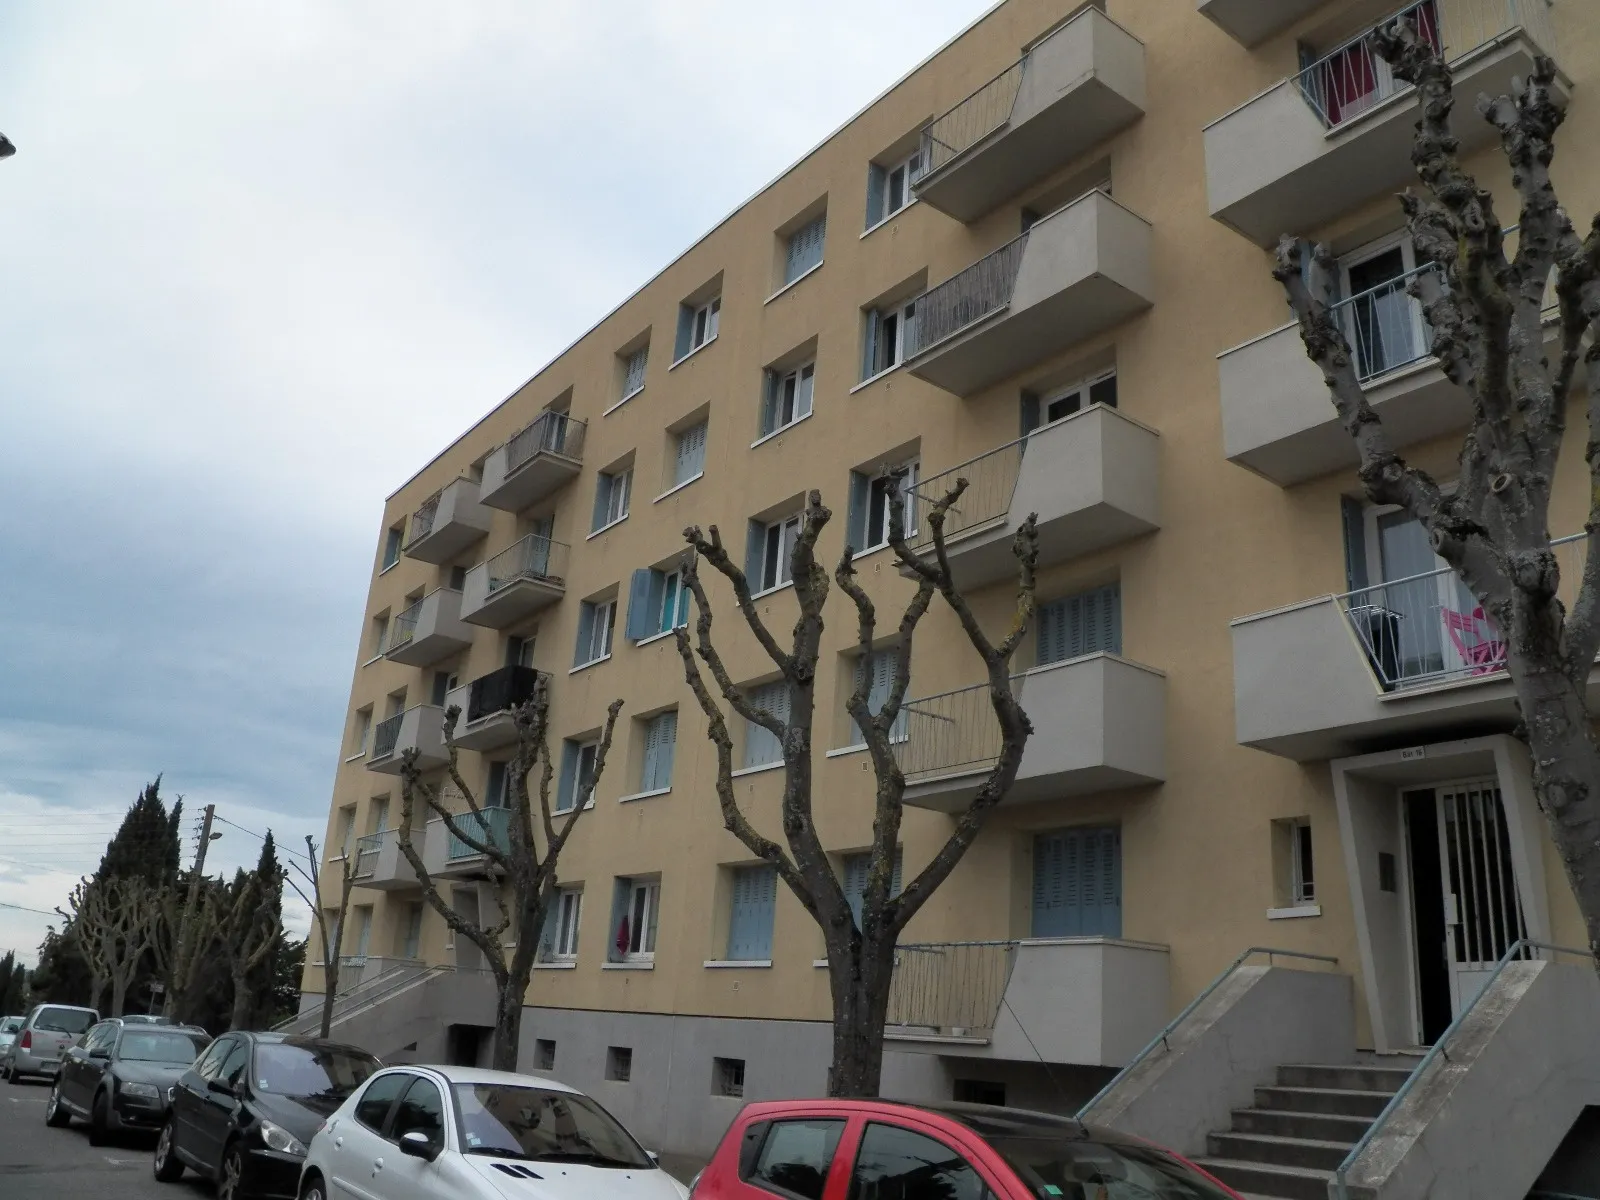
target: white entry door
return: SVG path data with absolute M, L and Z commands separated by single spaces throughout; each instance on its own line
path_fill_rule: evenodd
M 1453 1012 L 1457 1016 L 1473 1003 L 1501 956 L 1526 933 L 1510 847 L 1509 832 L 1499 789 L 1493 779 L 1444 785 L 1436 789 L 1446 931 L 1446 954 Z

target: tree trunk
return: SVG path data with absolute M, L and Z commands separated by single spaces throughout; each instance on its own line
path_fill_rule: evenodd
M 858 956 L 852 949 L 848 930 L 829 941 L 829 967 L 833 1006 L 833 1055 L 828 1078 L 828 1096 L 838 1098 L 872 1098 L 880 1095 L 884 1034 L 894 959 L 893 941 L 871 948 L 863 937 Z
M 128 976 L 114 971 L 111 981 L 111 1004 L 110 1015 L 114 1017 L 121 1017 L 124 1013 L 126 1001 L 126 994 L 129 982 Z
M 496 1022 L 493 1045 L 492 1069 L 513 1073 L 517 1071 L 520 1052 L 520 1038 L 523 1003 L 523 990 L 516 987 L 513 981 L 509 981 L 497 991 Z
M 325 996 L 321 1013 L 319 1037 L 326 1039 L 330 1036 L 334 1002 L 336 997 L 339 973 L 338 956 L 325 954 L 326 963 L 324 968 L 325 984 Z
M 233 999 L 229 1029 L 236 1030 L 248 1028 L 254 998 L 249 991 L 247 981 L 247 971 L 236 968 L 232 973 L 233 989 Z

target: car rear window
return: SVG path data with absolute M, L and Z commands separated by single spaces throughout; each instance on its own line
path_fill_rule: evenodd
M 33 1028 L 43 1032 L 54 1032 L 75 1035 L 81 1034 L 98 1021 L 98 1015 L 90 1010 L 75 1008 L 45 1006 L 40 1009 L 33 1019 Z
M 1230 1194 L 1176 1158 L 1155 1147 L 1123 1142 L 1110 1143 L 1087 1139 L 999 1137 L 987 1139 L 1039 1200 L 1151 1200 L 1227 1200 Z
M 179 1032 L 158 1032 L 146 1029 L 124 1032 L 118 1052 L 122 1060 L 153 1062 L 168 1064 L 184 1065 L 191 1064 L 204 1047 L 204 1043 L 193 1036 Z

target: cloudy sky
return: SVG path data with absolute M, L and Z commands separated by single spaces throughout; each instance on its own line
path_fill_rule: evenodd
M 744 0 L 240 0 L 236 3 L 9 0 L 0 11 L 0 128 L 20 149 L 0 166 L 0 903 L 50 911 L 89 868 L 142 783 L 164 771 L 164 792 L 289 841 L 321 831 L 383 496 L 729 211 L 989 6 L 983 0 L 814 0 L 785 7 Z M 0 948 L 33 952 L 48 918 L 0 906 Z M 211 860 L 224 868 L 254 861 L 259 842 L 226 826 Z

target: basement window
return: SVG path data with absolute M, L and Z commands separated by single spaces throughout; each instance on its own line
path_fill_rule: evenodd
M 536 1039 L 534 1050 L 534 1069 L 545 1071 L 553 1070 L 555 1066 L 556 1042 L 552 1039 Z
M 632 1048 L 612 1046 L 607 1049 L 606 1073 L 605 1078 L 610 1081 L 625 1083 L 631 1082 Z
M 726 1097 L 740 1098 L 744 1097 L 745 1060 L 719 1057 L 714 1059 L 713 1082 L 713 1094 Z

